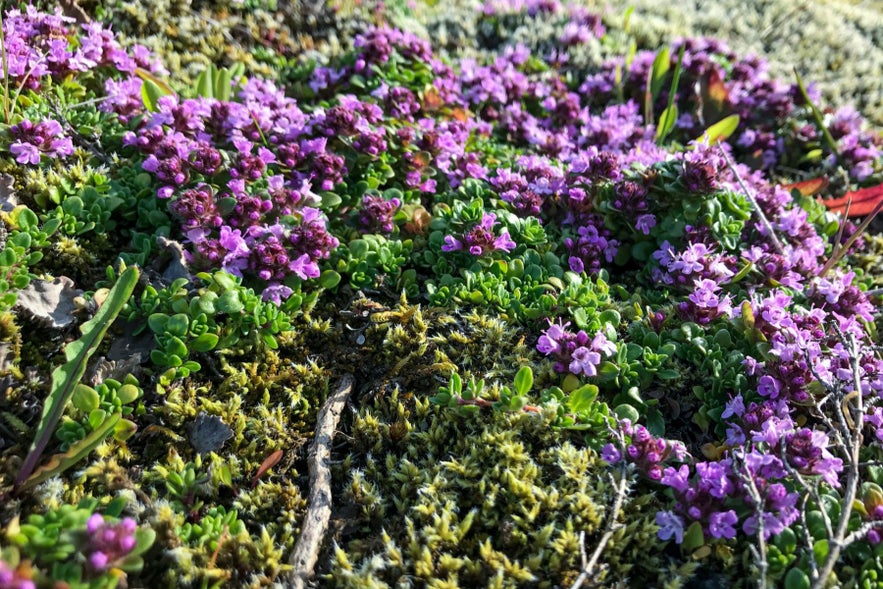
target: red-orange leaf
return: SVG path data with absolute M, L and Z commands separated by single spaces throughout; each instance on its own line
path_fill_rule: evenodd
M 709 73 L 700 80 L 700 96 L 702 103 L 702 115 L 706 125 L 713 124 L 722 118 L 728 110 L 729 94 L 726 85 L 720 75 L 715 69 L 711 69 Z
M 789 191 L 797 189 L 802 196 L 811 196 L 817 194 L 829 185 L 829 181 L 826 176 L 821 177 L 794 183 L 785 185 L 782 187 Z
M 283 455 L 283 450 L 277 450 L 266 458 L 260 466 L 252 481 L 251 488 L 256 487 L 258 481 L 265 473 L 279 462 Z
M 846 210 L 847 204 L 850 200 L 851 202 L 848 213 L 848 217 L 857 217 L 866 216 L 873 212 L 876 207 L 883 199 L 883 183 L 876 186 L 870 187 L 847 193 L 840 198 L 827 200 L 822 201 L 830 211 L 843 214 Z

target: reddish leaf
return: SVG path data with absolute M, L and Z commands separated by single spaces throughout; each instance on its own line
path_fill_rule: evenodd
M 283 455 L 283 450 L 277 450 L 266 458 L 260 466 L 252 481 L 251 488 L 256 487 L 258 481 L 265 473 L 279 462 Z
M 883 183 L 879 185 L 850 192 L 839 198 L 822 201 L 830 211 L 837 213 L 844 213 L 847 207 L 847 203 L 851 201 L 851 205 L 848 212 L 848 217 L 858 217 L 865 216 L 873 212 L 876 207 L 883 199 Z
M 424 92 L 424 102 L 423 106 L 426 111 L 435 111 L 443 105 L 443 102 L 437 89 L 430 87 Z
M 729 101 L 729 93 L 725 84 L 719 73 L 713 68 L 707 75 L 700 80 L 700 95 L 702 106 L 702 114 L 705 124 L 709 125 L 714 123 L 721 119 L 728 110 L 727 106 Z
M 811 196 L 818 193 L 826 188 L 829 184 L 828 177 L 821 177 L 785 185 L 782 187 L 789 191 L 797 189 L 802 196 Z

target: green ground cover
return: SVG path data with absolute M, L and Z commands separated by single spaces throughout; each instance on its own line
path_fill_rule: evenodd
M 881 466 L 883 363 L 879 350 L 880 238 L 867 231 L 881 194 L 879 8 L 838 3 L 809 4 L 800 12 L 763 2 L 731 19 L 731 8 L 569 5 L 552 0 L 470 3 L 83 2 L 10 8 L 3 13 L 0 169 L 0 587 L 215 587 L 310 586 L 335 587 L 822 587 L 883 585 L 883 470 Z M 331 501 L 328 527 L 311 536 L 323 492 Z M 845 194 L 851 218 L 831 211 Z M 823 38 L 833 51 L 813 51 L 809 40 Z

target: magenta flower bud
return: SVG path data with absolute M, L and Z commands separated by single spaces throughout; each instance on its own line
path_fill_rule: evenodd
M 106 567 L 108 563 L 108 557 L 104 552 L 100 551 L 95 551 L 89 558 L 89 562 L 93 569 L 97 571 L 103 571 Z
M 96 513 L 91 515 L 86 524 L 86 529 L 89 534 L 95 534 L 104 524 L 104 517 L 100 514 Z

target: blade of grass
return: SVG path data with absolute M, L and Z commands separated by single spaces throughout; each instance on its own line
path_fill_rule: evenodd
M 677 118 L 677 108 L 675 104 L 675 98 L 679 84 L 685 50 L 685 44 L 682 43 L 679 51 L 678 60 L 673 75 L 672 85 L 669 93 L 667 106 L 665 110 L 662 114 L 657 128 L 656 141 L 658 145 L 661 145 L 665 138 L 674 126 Z
M 826 142 L 833 153 L 837 162 L 841 161 L 841 157 L 836 142 L 824 122 L 823 116 L 820 110 L 812 101 L 809 95 L 802 79 L 797 69 L 795 67 L 794 70 L 798 87 L 804 99 L 809 107 L 818 126 Z
M 139 277 L 139 270 L 133 266 L 124 271 L 93 318 L 83 324 L 81 338 L 68 344 L 65 349 L 66 362 L 53 371 L 50 395 L 45 402 L 42 416 L 30 450 L 16 478 L 15 485 L 17 489 L 30 477 L 51 437 L 55 427 L 59 420 L 77 385 L 82 378 L 89 360 L 97 349 L 110 326 L 121 311 L 133 292 Z
M 879 201 L 873 210 L 858 227 L 854 233 L 850 236 L 842 247 L 836 251 L 836 255 L 832 252 L 832 257 L 828 260 L 819 273 L 819 278 L 824 277 L 827 272 L 835 265 L 866 230 L 867 228 L 883 207 L 883 200 Z

